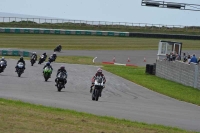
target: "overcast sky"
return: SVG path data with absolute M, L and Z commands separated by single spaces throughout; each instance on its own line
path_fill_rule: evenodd
M 21 14 L 41 16 L 52 17 L 67 19 L 85 20 L 104 21 L 122 22 L 145 23 L 161 24 L 176 25 L 196 25 L 200 26 L 200 11 L 189 11 L 170 9 L 157 8 L 151 7 L 141 6 L 141 0 L 1 0 L 0 5 L 0 12 L 14 13 Z M 186 3 L 193 4 L 200 4 L 200 0 L 165 0 L 165 1 Z

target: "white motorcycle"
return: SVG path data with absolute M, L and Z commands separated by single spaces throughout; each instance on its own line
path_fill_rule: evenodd
M 92 100 L 98 101 L 99 98 L 101 94 L 101 92 L 104 87 L 103 78 L 101 77 L 97 77 L 95 80 L 94 84 L 94 88 L 92 94 Z

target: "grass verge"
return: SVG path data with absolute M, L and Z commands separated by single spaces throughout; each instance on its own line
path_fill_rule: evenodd
M 93 65 L 101 65 L 101 63 L 93 63 L 93 57 L 83 56 L 58 56 L 55 62 L 60 63 L 65 63 L 74 64 L 78 64 Z M 17 61 L 20 57 L 21 56 L 4 56 L 6 60 L 7 59 L 17 59 Z M 22 57 L 26 60 L 30 60 L 30 57 Z M 39 60 L 39 57 L 38 58 Z M 46 60 L 47 62 L 47 59 Z
M 158 48 L 158 42 L 162 39 L 150 38 L 141 38 L 119 37 L 111 37 L 89 36 L 85 36 L 61 35 L 57 35 L 27 34 L 6 34 L 0 33 L 0 47 L 2 48 L 6 48 L 37 49 L 49 49 L 53 50 L 58 44 L 61 44 L 65 50 L 157 50 Z M 192 49 L 190 50 L 200 49 L 200 40 L 189 40 L 173 39 L 173 41 L 183 42 L 183 50 L 186 49 Z M 172 39 L 167 39 L 170 40 Z
M 138 68 L 130 67 L 118 66 L 108 65 L 104 65 L 103 69 L 104 69 L 112 73 L 131 81 L 135 83 L 145 87 L 156 92 L 160 93 L 173 98 L 183 101 L 195 104 L 200 106 L 200 90 L 187 86 L 171 81 L 157 77 L 153 75 L 145 74 L 145 68 L 143 67 L 136 67 Z
M 127 133 L 143 133 L 141 132 L 150 133 L 192 133 L 192 131 L 181 130 L 181 129 L 169 127 L 158 125 L 152 125 L 143 123 L 133 122 L 126 120 L 115 119 L 115 118 L 104 116 L 97 116 L 89 114 L 74 111 L 48 107 L 46 107 L 39 105 L 35 105 L 18 101 L 6 100 L 0 98 L 0 118 L 1 116 L 0 122 L 1 126 L 0 127 L 0 131 L 4 133 L 17 132 L 28 132 L 33 133 L 37 132 L 50 133 L 64 133 L 68 132 L 73 133 Z

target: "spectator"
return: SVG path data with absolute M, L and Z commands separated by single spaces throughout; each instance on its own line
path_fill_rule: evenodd
M 176 59 L 176 54 L 174 52 L 172 55 L 172 60 L 175 61 Z
M 170 57 L 169 54 L 166 54 L 166 56 L 165 60 L 170 61 Z
M 190 61 L 190 63 L 193 62 L 194 63 L 198 63 L 198 61 L 196 57 L 195 58 L 195 54 L 193 54 L 193 56 Z
M 169 61 L 173 61 L 173 56 L 171 52 L 169 56 Z
M 198 63 L 199 65 L 200 59 L 200 58 L 199 56 Z
M 191 59 L 189 54 L 187 58 L 187 63 L 190 64 L 190 61 Z
M 174 60 L 181 60 L 180 55 L 178 54 L 176 54 L 176 59 Z
M 187 60 L 187 58 L 186 53 L 183 53 L 183 62 L 186 62 Z

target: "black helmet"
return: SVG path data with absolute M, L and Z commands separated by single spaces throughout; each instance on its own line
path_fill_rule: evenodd
M 21 55 L 20 60 L 23 60 L 23 56 L 22 57 Z
M 60 69 L 64 70 L 65 68 L 65 66 L 63 65 L 61 65 Z
M 46 65 L 49 66 L 50 66 L 50 62 L 47 62 Z
M 46 55 L 46 52 L 44 52 L 44 55 Z

